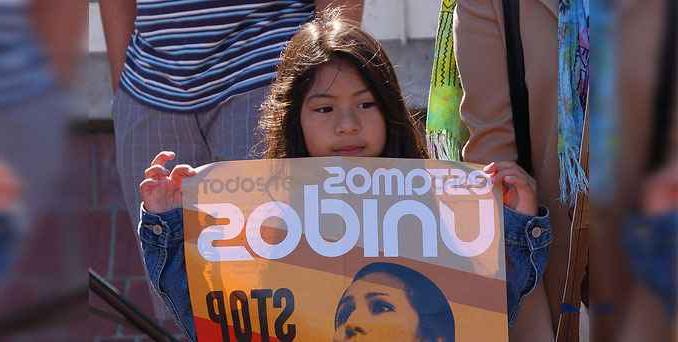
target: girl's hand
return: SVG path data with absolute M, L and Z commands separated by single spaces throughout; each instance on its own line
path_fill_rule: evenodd
M 536 186 L 536 181 L 520 167 L 517 163 L 510 161 L 504 161 L 500 162 L 493 162 L 485 166 L 482 170 L 490 175 L 494 183 L 501 182 L 503 186 L 503 201 L 505 205 L 523 214 L 533 216 L 538 213 Z
M 643 187 L 642 200 L 641 205 L 644 215 L 656 216 L 669 213 L 678 209 L 678 160 L 677 160 L 663 168 L 647 179 Z
M 11 210 L 19 201 L 21 194 L 21 183 L 15 174 L 9 166 L 2 162 L 0 162 L 0 212 Z
M 181 183 L 184 178 L 193 176 L 197 173 L 191 166 L 184 164 L 175 166 L 170 173 L 164 166 L 167 162 L 175 158 L 175 153 L 170 151 L 163 151 L 156 156 L 151 163 L 150 167 L 144 171 L 145 178 L 140 184 L 140 194 L 145 210 L 151 213 L 158 214 L 172 209 L 181 207 L 182 203 L 181 188 Z

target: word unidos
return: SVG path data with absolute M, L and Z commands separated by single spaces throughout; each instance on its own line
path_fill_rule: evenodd
M 374 198 L 362 198 L 361 215 L 345 201 L 334 198 L 319 198 L 319 185 L 304 185 L 304 198 L 303 221 L 293 206 L 281 201 L 271 201 L 260 204 L 249 214 L 247 221 L 239 207 L 231 203 L 196 204 L 197 209 L 217 219 L 229 219 L 228 224 L 212 225 L 203 229 L 199 235 L 197 245 L 200 255 L 209 262 L 255 260 L 251 253 L 243 246 L 215 246 L 214 242 L 236 239 L 245 228 L 246 240 L 251 250 L 261 258 L 270 259 L 284 258 L 296 249 L 303 235 L 309 245 L 317 254 L 327 257 L 338 257 L 352 250 L 361 238 L 364 257 L 378 257 L 380 253 L 379 232 L 381 228 L 383 257 L 399 257 L 398 225 L 401 218 L 408 215 L 416 217 L 421 224 L 422 257 L 438 257 L 438 236 L 452 253 L 465 257 L 479 256 L 489 248 L 495 236 L 495 208 L 493 199 L 478 199 L 479 226 L 476 238 L 471 241 L 464 241 L 458 237 L 454 210 L 439 200 L 437 204 L 437 216 L 429 206 L 417 200 L 405 199 L 395 202 L 379 217 L 379 200 Z M 340 167 L 325 167 L 329 175 L 323 183 L 323 189 L 326 194 L 387 195 L 413 196 L 426 194 L 431 191 L 438 195 L 483 195 L 492 191 L 492 184 L 488 176 L 482 171 L 467 172 L 457 169 L 413 169 L 405 175 L 398 169 L 376 169 L 373 174 L 361 167 L 356 167 L 346 172 Z M 343 220 L 345 227 L 343 236 L 337 240 L 327 240 L 321 234 L 320 215 L 337 215 Z M 283 240 L 272 245 L 262 238 L 261 229 L 265 221 L 274 217 L 285 222 L 287 232 Z

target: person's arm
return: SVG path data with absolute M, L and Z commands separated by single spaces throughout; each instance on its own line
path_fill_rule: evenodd
M 165 168 L 165 164 L 176 157 L 175 153 L 168 151 L 159 152 L 144 173 L 145 178 L 139 186 L 142 203 L 140 209 L 140 222 L 138 228 L 138 232 L 143 252 L 144 264 L 153 287 L 163 299 L 192 341 L 196 339 L 188 287 L 188 283 L 184 252 L 184 239 L 183 216 L 181 205 L 181 186 L 182 180 L 195 175 L 195 169 L 185 164 L 176 166 L 170 171 Z
M 502 184 L 503 196 L 504 237 L 506 250 L 506 279 L 509 328 L 510 341 L 551 341 L 554 339 L 548 303 L 542 280 L 548 260 L 549 247 L 553 239 L 548 208 L 538 206 L 536 181 L 515 162 L 507 161 L 489 163 L 483 170 L 491 177 L 493 184 Z
M 539 208 L 536 215 L 526 215 L 504 205 L 504 221 L 506 252 L 507 276 L 507 293 L 509 324 L 509 340 L 513 342 L 518 341 L 553 341 L 554 337 L 547 298 L 542 279 L 548 260 L 549 246 L 553 239 L 548 210 L 544 207 Z
M 117 90 L 122 70 L 124 66 L 126 56 L 126 52 L 131 35 L 134 30 L 134 23 L 136 16 L 136 0 L 100 0 L 99 2 L 103 27 L 106 41 L 108 59 L 110 67 L 112 87 L 114 91 Z
M 39 41 L 47 55 L 54 70 L 60 81 L 67 84 L 73 79 L 79 61 L 85 56 L 87 24 L 87 3 L 79 1 L 65 0 L 52 0 L 48 1 L 34 0 L 30 2 L 30 19 Z
M 317 13 L 329 7 L 335 7 L 337 6 L 343 8 L 344 17 L 359 24 L 363 23 L 362 22 L 363 11 L 364 1 L 362 0 L 315 0 L 316 9 Z
M 154 214 L 146 211 L 142 202 L 140 210 L 140 222 L 138 228 L 138 232 L 143 252 L 143 263 L 154 289 L 164 301 L 166 306 L 174 315 L 187 336 L 192 341 L 196 341 L 196 336 L 189 293 L 184 248 L 183 212 L 181 208 L 175 208 L 159 214 Z
M 454 50 L 464 95 L 460 107 L 461 118 L 469 130 L 470 136 L 463 150 L 463 161 L 484 164 L 495 161 L 511 161 L 517 159 L 517 155 L 513 127 L 504 43 L 503 24 L 500 10 L 493 6 L 494 1 L 467 1 L 459 0 L 454 12 Z
M 675 254 L 678 235 L 678 158 L 669 164 L 648 177 L 641 187 L 640 198 L 640 214 L 633 211 L 625 225 L 623 248 L 627 253 L 631 268 L 635 278 L 628 296 L 629 300 L 624 307 L 625 311 L 619 335 L 619 341 L 671 341 L 671 335 L 675 336 L 677 312 L 676 307 L 676 265 Z

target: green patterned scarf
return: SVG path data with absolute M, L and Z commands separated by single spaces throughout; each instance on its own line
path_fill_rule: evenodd
M 463 94 L 456 63 L 453 46 L 453 10 L 457 0 L 441 0 L 437 33 L 435 45 L 427 113 L 427 140 L 429 152 L 432 158 L 444 160 L 460 161 L 462 145 L 468 137 L 466 128 L 461 121 L 459 110 L 460 102 Z

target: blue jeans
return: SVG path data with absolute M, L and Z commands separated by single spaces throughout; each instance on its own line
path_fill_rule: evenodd
M 196 342 L 196 336 L 188 289 L 188 284 L 184 258 L 184 238 L 182 209 L 176 209 L 157 215 L 146 212 L 141 207 L 141 221 L 138 228 L 143 251 L 145 265 L 154 287 L 174 314 L 177 321 L 191 340 Z M 544 273 L 548 257 L 548 248 L 552 240 L 551 228 L 548 209 L 541 207 L 537 216 L 524 215 L 504 206 L 503 214 L 504 218 L 507 272 L 507 298 L 509 326 L 513 324 L 518 314 L 521 300 L 534 289 Z

